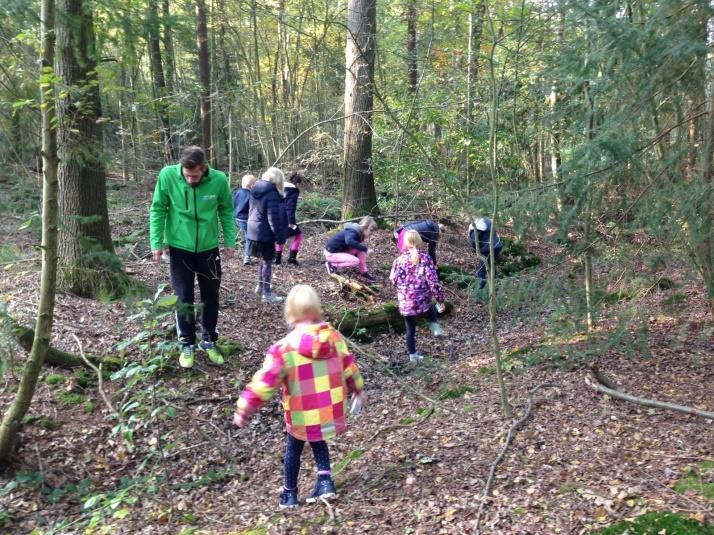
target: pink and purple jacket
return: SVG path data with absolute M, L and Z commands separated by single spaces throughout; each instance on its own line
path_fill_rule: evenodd
M 443 303 L 445 299 L 445 293 L 439 281 L 438 275 L 433 262 L 426 253 L 419 251 L 419 261 L 416 265 L 411 262 L 411 250 L 407 250 L 394 260 L 389 279 L 396 287 L 400 314 L 404 316 L 418 316 L 428 311 L 432 304 L 432 299 L 436 299 L 437 303 Z
M 247 419 L 253 415 L 263 404 L 272 398 L 278 388 L 282 386 L 282 400 L 288 433 L 299 440 L 316 441 L 329 439 L 345 431 L 348 396 L 349 392 L 360 393 L 363 388 L 363 379 L 360 372 L 343 336 L 327 322 L 298 324 L 287 336 L 269 348 L 263 365 L 245 388 L 237 404 L 237 412 Z

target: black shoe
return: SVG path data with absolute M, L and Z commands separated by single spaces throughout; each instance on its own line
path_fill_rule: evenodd
M 280 509 L 296 508 L 299 506 L 298 495 L 297 489 L 290 490 L 284 489 L 280 492 L 279 505 Z
M 281 265 L 282 263 L 282 251 L 277 251 L 275 254 L 274 264 L 277 265 Z
M 363 281 L 369 284 L 372 284 L 376 282 L 376 278 L 368 272 L 366 272 L 361 274 L 361 277 Z
M 293 251 L 291 250 L 288 257 L 287 264 L 293 265 L 295 266 L 299 266 L 299 264 L 296 257 L 297 257 L 298 252 L 297 251 Z
M 337 497 L 335 486 L 330 476 L 318 476 L 316 484 L 313 490 L 306 499 L 306 503 L 315 503 L 319 498 L 332 499 Z

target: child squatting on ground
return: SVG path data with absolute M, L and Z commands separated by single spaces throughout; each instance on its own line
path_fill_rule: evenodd
M 430 330 L 433 335 L 439 337 L 444 335 L 443 331 L 437 322 L 436 311 L 432 303 L 432 298 L 437 301 L 437 308 L 440 313 L 444 311 L 445 293 L 439 281 L 437 271 L 430 257 L 418 248 L 424 244 L 418 232 L 414 230 L 409 230 L 404 233 L 403 240 L 403 252 L 394 260 L 390 274 L 390 281 L 396 286 L 399 310 L 405 320 L 407 345 L 410 361 L 416 363 L 423 361 L 423 356 L 416 351 L 415 338 L 415 319 L 420 316 L 426 315 L 429 322 Z
M 282 387 L 282 400 L 287 431 L 287 443 L 284 462 L 284 487 L 280 495 L 279 504 L 281 509 L 297 507 L 299 503 L 297 486 L 301 454 L 306 441 L 310 444 L 317 466 L 317 482 L 305 501 L 312 503 L 321 498 L 336 498 L 336 490 L 331 477 L 328 447 L 326 441 L 343 432 L 346 428 L 347 398 L 350 391 L 358 405 L 364 404 L 363 379 L 343 336 L 328 323 L 322 321 L 320 300 L 313 288 L 307 285 L 295 285 L 289 293 L 285 305 L 285 320 L 293 329 L 289 334 L 269 348 L 262 368 L 257 372 L 238 400 L 233 422 L 238 427 L 244 427 L 254 413 Z
M 363 280 L 368 283 L 372 283 L 377 280 L 369 273 L 367 266 L 367 256 L 371 250 L 363 243 L 378 227 L 376 221 L 369 215 L 360 220 L 359 224 L 349 222 L 344 225 L 343 230 L 328 239 L 325 246 L 324 254 L 328 274 L 332 274 L 337 269 L 358 267 L 360 273 Z

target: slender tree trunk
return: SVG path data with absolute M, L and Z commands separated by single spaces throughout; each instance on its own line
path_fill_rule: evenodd
M 495 229 L 497 220 L 499 204 L 499 193 L 497 159 L 497 137 L 496 139 L 499 104 L 498 86 L 496 77 L 495 52 L 498 42 L 489 8 L 487 13 L 491 38 L 489 60 L 490 101 L 489 106 L 489 169 L 491 177 L 492 193 L 492 212 L 491 217 L 492 223 L 489 238 L 489 259 L 487 272 L 489 293 L 488 309 L 489 313 L 489 328 L 496 367 L 497 380 L 499 385 L 502 407 L 506 417 L 511 417 L 512 413 L 502 368 L 503 366 L 497 329 L 496 316 L 497 312 L 496 303 L 494 243 Z
M 583 238 L 585 246 L 584 255 L 584 278 L 586 309 L 586 328 L 589 335 L 594 326 L 593 307 L 593 281 L 592 248 L 591 244 L 592 240 L 592 212 L 593 186 L 592 181 L 588 178 L 586 186 L 586 197 L 584 217 L 584 234 Z M 587 79 L 583 85 L 584 96 L 587 108 L 587 133 L 588 143 L 592 143 L 595 137 L 595 117 L 594 102 L 590 92 L 590 85 Z
M 173 95 L 176 86 L 175 82 L 176 78 L 175 57 L 171 25 L 168 22 L 171 16 L 170 9 L 170 0 L 162 0 L 162 40 L 164 47 L 164 56 L 166 60 L 166 85 L 169 95 Z
M 57 143 L 55 119 L 54 34 L 55 9 L 53 0 L 41 0 L 41 40 L 42 68 L 40 86 L 40 111 L 42 120 L 43 198 L 42 233 L 42 265 L 39 303 L 35 327 L 35 336 L 29 356 L 25 364 L 18 389 L 12 402 L 5 412 L 0 427 L 0 464 L 7 464 L 14 450 L 17 435 L 24 417 L 29 409 L 40 373 L 50 346 L 55 300 L 57 268 L 58 236 L 58 174 Z
M 467 70 L 466 123 L 467 121 L 467 130 L 470 136 L 473 129 L 473 107 L 475 91 L 475 85 L 477 81 L 478 73 L 478 58 L 481 46 L 481 40 L 483 28 L 483 16 L 486 5 L 486 0 L 479 0 L 476 6 L 472 6 L 469 12 L 468 51 L 467 61 L 468 65 Z M 466 149 L 466 188 L 467 198 L 471 196 L 473 185 L 473 165 L 471 159 L 470 144 Z
M 342 202 L 342 215 L 345 220 L 360 215 L 378 213 L 376 194 L 372 165 L 372 124 L 374 68 L 376 25 L 376 0 L 348 0 L 346 59 L 345 93 L 344 160 L 344 176 Z
M 204 0 L 196 0 L 197 37 L 198 59 L 199 63 L 200 95 L 200 108 L 202 140 L 202 145 L 206 153 L 208 161 L 213 164 L 212 122 L 211 99 L 211 82 L 210 62 L 208 46 L 207 20 L 205 3 Z
M 103 161 L 103 142 L 99 90 L 96 70 L 97 62 L 92 10 L 86 8 L 82 0 L 58 0 L 57 10 L 63 15 L 57 19 L 56 70 L 63 83 L 62 95 L 57 104 L 59 161 L 59 210 L 61 223 L 59 237 L 59 284 L 61 288 L 85 297 L 94 297 L 102 293 L 114 294 L 121 289 L 114 286 L 118 280 L 116 276 L 121 267 L 115 255 L 109 225 L 105 173 Z
M 406 9 L 407 35 L 406 48 L 407 70 L 407 76 L 409 91 L 413 94 L 417 92 L 418 76 L 417 53 L 417 42 L 416 21 L 417 17 L 416 0 L 409 0 Z
M 167 92 L 160 43 L 160 32 L 157 0 L 149 0 L 148 5 L 148 15 L 147 19 L 149 52 L 152 69 L 154 87 L 156 95 L 156 103 L 155 108 L 161 122 L 162 152 L 165 164 L 172 162 L 176 159 L 171 142 L 171 126 L 166 102 Z
M 558 104 L 559 96 L 557 80 L 553 80 L 548 101 L 550 109 L 551 118 L 550 135 L 551 157 L 551 175 L 554 183 L 560 182 L 561 155 L 560 148 L 560 121 L 558 117 Z M 560 0 L 557 7 L 556 28 L 556 41 L 555 45 L 557 50 L 561 51 L 564 35 L 564 11 Z M 558 195 L 557 202 L 557 211 L 562 214 L 565 204 L 563 189 L 561 186 L 557 186 Z
M 268 125 L 267 124 L 265 106 L 262 88 L 262 81 L 260 63 L 260 55 L 258 43 L 257 1 L 253 0 L 252 5 L 252 20 L 254 56 L 254 77 L 253 84 L 255 92 L 255 96 L 260 112 L 261 124 L 256 126 L 256 130 L 258 134 L 264 157 L 266 161 L 272 161 L 274 155 L 270 154 L 263 142 L 260 132 L 267 132 Z

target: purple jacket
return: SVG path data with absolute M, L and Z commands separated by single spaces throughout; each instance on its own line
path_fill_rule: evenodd
M 438 274 L 430 257 L 424 252 L 419 251 L 419 264 L 413 265 L 411 258 L 411 251 L 407 250 L 394 260 L 390 275 L 390 281 L 396 286 L 400 314 L 404 316 L 416 316 L 426 313 L 431 306 L 433 298 L 439 303 L 445 302 L 445 293 L 439 281 Z

